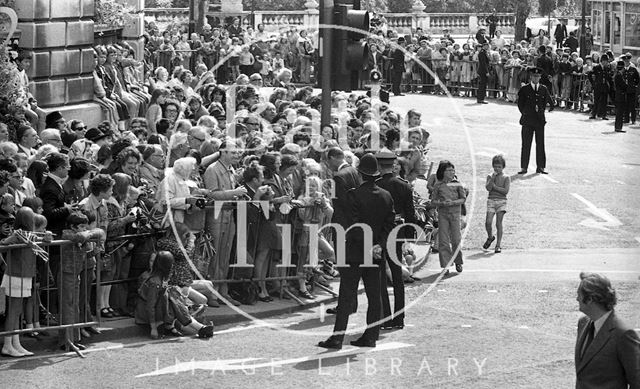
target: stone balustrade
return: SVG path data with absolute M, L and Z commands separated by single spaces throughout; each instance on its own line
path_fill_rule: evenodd
M 460 13 L 434 13 L 415 12 L 411 13 L 383 13 L 387 21 L 388 27 L 402 34 L 409 34 L 413 28 L 421 27 L 425 32 L 439 34 L 445 29 L 454 34 L 475 34 L 478 28 L 486 27 L 485 19 L 490 14 Z M 318 24 L 318 9 L 310 8 L 305 10 L 295 11 L 254 11 L 255 25 L 261 23 L 265 25 L 265 32 L 276 32 L 292 26 L 306 26 L 311 29 Z M 153 21 L 162 29 L 172 23 L 183 24 L 188 23 L 188 8 L 157 8 L 153 9 L 147 8 L 145 12 L 145 21 Z M 497 13 L 498 21 L 497 28 L 506 34 L 513 34 L 515 19 L 514 14 L 502 13 Z M 245 10 L 241 14 L 233 15 L 241 17 L 243 25 L 249 25 L 251 21 L 251 13 Z M 220 12 L 209 13 L 210 16 L 222 14 Z

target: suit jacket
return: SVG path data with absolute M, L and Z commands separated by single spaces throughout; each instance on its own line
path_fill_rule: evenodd
M 362 223 L 370 227 L 372 232 L 372 245 L 379 245 L 384 249 L 386 246 L 387 237 L 395 225 L 394 221 L 395 217 L 393 200 L 389 192 L 379 187 L 372 181 L 361 183 L 359 187 L 348 192 L 349 204 L 349 212 L 350 226 L 357 223 Z M 364 263 L 365 256 L 371 255 L 365 246 L 364 231 L 360 228 L 353 228 L 346 233 L 346 264 L 355 265 Z
M 545 113 L 546 104 L 550 104 L 550 111 L 553 110 L 554 103 L 546 87 L 539 82 L 537 93 L 533 88 L 531 84 L 527 84 L 520 89 L 518 93 L 518 107 L 521 113 L 520 124 L 535 127 L 542 127 L 546 124 Z
M 555 30 L 554 33 L 554 37 L 557 39 L 555 40 L 560 40 L 565 38 L 568 36 L 567 29 L 566 25 L 565 25 L 561 23 L 557 25 Z
M 625 75 L 625 70 L 620 71 L 616 71 L 614 78 L 615 92 L 615 102 L 626 102 L 626 95 L 628 92 L 628 86 Z
M 392 71 L 397 72 L 404 72 L 405 70 L 405 56 L 404 51 L 403 51 L 399 48 L 392 51 L 391 66 Z
M 61 235 L 66 223 L 66 219 L 69 215 L 69 211 L 65 204 L 65 193 L 61 186 L 56 183 L 51 177 L 47 177 L 40 188 L 39 196 L 43 202 L 43 214 L 46 218 L 48 223 L 47 228 L 59 237 Z
M 536 60 L 536 66 L 543 70 L 542 78 L 541 78 L 543 82 L 548 82 L 549 78 L 554 75 L 554 64 L 552 59 L 547 55 L 545 54 L 540 56 Z
M 413 196 L 413 191 L 410 184 L 405 180 L 396 176 L 391 173 L 389 173 L 382 176 L 376 183 L 381 188 L 389 192 L 393 200 L 394 206 L 394 210 L 396 217 L 400 217 L 403 219 L 403 223 L 412 223 L 417 224 L 417 220 L 415 216 L 415 210 Z M 415 235 L 415 230 L 410 227 L 405 227 L 400 230 L 397 236 L 399 238 L 413 238 Z
M 629 387 L 633 389 L 640 388 L 640 338 L 637 332 L 628 326 L 617 317 L 613 310 L 581 358 L 580 354 L 586 335 L 587 325 L 592 321 L 587 317 L 582 317 L 578 323 L 578 330 L 575 351 L 576 381 L 576 389 L 625 389 Z
M 349 206 L 347 194 L 348 191 L 361 185 L 361 179 L 356 169 L 351 166 L 347 166 L 334 173 L 333 180 L 334 180 L 335 196 L 332 202 L 334 210 L 331 222 L 339 224 L 346 229 L 350 225 L 349 220 Z
M 593 68 L 588 74 L 588 78 L 593 87 L 595 93 L 604 94 L 608 94 L 613 85 L 612 74 L 609 67 L 604 68 L 601 64 L 596 64 Z
M 478 55 L 478 64 L 477 73 L 480 75 L 485 75 L 489 72 L 489 68 L 490 60 L 486 51 L 485 50 L 481 50 Z

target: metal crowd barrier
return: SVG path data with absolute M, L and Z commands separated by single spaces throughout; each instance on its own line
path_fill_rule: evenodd
M 67 250 L 76 243 L 66 240 L 53 240 L 55 241 L 23 244 L 0 245 L 0 264 L 3 269 L 3 300 L 6 294 L 5 317 L 5 330 L 0 332 L 0 336 L 9 336 L 37 332 L 57 330 L 64 331 L 65 344 L 80 356 L 84 357 L 80 351 L 74 344 L 73 338 L 79 338 L 68 331 L 90 326 L 99 325 L 101 319 L 99 310 L 95 319 L 92 315 L 89 305 L 92 284 L 97 286 L 97 294 L 101 289 L 100 272 L 96 271 L 96 282 L 93 284 L 93 261 L 85 255 L 83 266 L 78 266 L 75 262 L 71 265 L 63 263 L 69 259 Z M 29 250 L 41 254 L 36 256 L 35 263 L 26 263 L 27 257 L 23 250 Z M 17 328 L 6 330 L 8 320 L 17 320 Z M 35 277 L 20 277 L 15 275 L 24 272 L 29 273 L 35 271 Z M 26 322 L 30 321 L 34 328 L 22 328 L 22 317 Z M 99 254 L 96 258 L 96 269 L 100 269 L 101 261 Z M 40 323 L 41 314 L 45 316 L 45 323 Z M 20 262 L 14 262 L 14 256 L 18 256 Z M 7 317 L 18 313 L 19 317 Z M 43 327 L 36 327 L 34 323 L 38 323 Z M 72 292 L 64 288 L 73 288 Z M 21 266 L 16 270 L 14 266 Z

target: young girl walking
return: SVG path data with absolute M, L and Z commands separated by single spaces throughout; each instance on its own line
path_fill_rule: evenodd
M 492 227 L 494 215 L 496 216 L 496 220 L 497 240 L 495 249 L 495 253 L 500 253 L 503 233 L 503 220 L 507 207 L 507 196 L 510 186 L 510 180 L 509 176 L 504 175 L 503 171 L 506 165 L 505 158 L 501 155 L 497 155 L 493 157 L 492 162 L 494 172 L 487 176 L 486 184 L 486 188 L 489 193 L 487 203 L 486 221 L 485 225 L 488 237 L 483 246 L 484 250 L 488 250 L 491 245 L 496 238 L 492 232 Z

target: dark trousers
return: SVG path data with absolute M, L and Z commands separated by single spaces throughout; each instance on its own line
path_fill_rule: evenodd
M 538 169 L 544 169 L 546 166 L 546 157 L 544 141 L 544 126 L 537 127 L 535 126 L 523 125 L 521 133 L 522 140 L 521 157 L 521 169 L 528 169 L 532 141 L 535 134 L 536 150 L 536 164 Z
M 370 326 L 381 319 L 381 308 L 380 275 L 382 267 L 362 267 L 355 265 L 346 267 L 340 267 L 340 282 L 338 302 L 336 319 L 334 327 L 334 336 L 340 339 L 344 339 L 344 333 L 347 328 L 349 316 L 353 311 L 352 308 L 356 303 L 357 299 L 357 290 L 360 279 L 363 280 L 364 287 L 368 302 L 366 321 L 368 326 L 363 335 L 364 340 L 378 341 L 379 331 L 379 325 Z
M 594 104 L 592 109 L 591 116 L 594 117 L 599 116 L 603 118 L 607 116 L 607 111 L 608 93 L 602 93 L 594 92 Z
M 486 87 L 487 89 L 488 78 L 486 74 L 479 74 L 478 88 L 477 97 L 477 102 L 484 101 L 484 100 L 486 96 Z
M 395 95 L 399 95 L 401 92 L 400 87 L 402 79 L 402 72 L 397 71 L 392 69 L 391 74 L 392 91 Z
M 636 109 L 638 98 L 636 93 L 626 93 L 626 106 L 624 116 L 624 122 L 630 122 L 635 123 L 637 118 L 637 113 Z
M 496 29 L 497 25 L 495 24 L 491 24 L 490 23 L 489 28 L 490 39 L 493 39 L 495 36 Z
M 404 312 L 397 314 L 396 313 L 404 309 L 405 303 L 405 294 L 402 268 L 387 255 L 385 255 L 392 275 L 392 281 L 394 293 L 394 313 L 393 322 L 396 324 L 403 324 L 404 316 Z M 387 277 L 385 271 L 380 271 L 381 279 L 382 313 L 387 322 L 391 321 L 391 315 L 390 302 L 387 287 Z M 396 257 L 400 262 L 402 259 L 402 242 L 396 242 Z
M 623 126 L 624 119 L 627 102 L 625 101 L 615 101 L 615 130 L 621 130 Z

